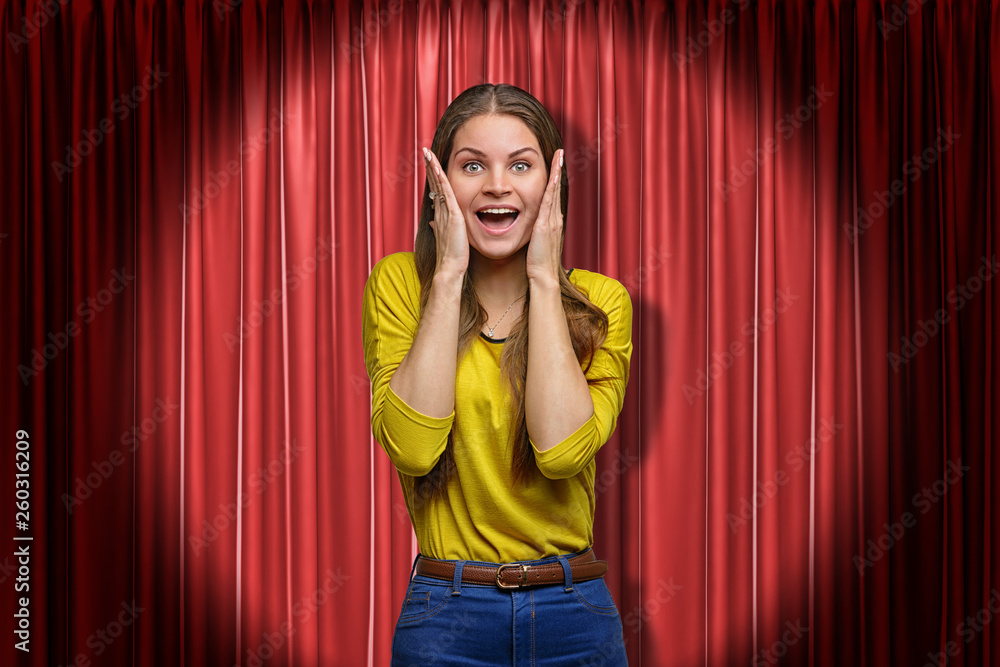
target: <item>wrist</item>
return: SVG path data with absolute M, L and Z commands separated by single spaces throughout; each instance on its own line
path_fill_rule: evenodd
M 554 275 L 536 276 L 528 275 L 528 280 L 529 290 L 533 298 L 547 294 L 561 294 L 561 288 L 558 276 Z
M 462 270 L 451 270 L 439 267 L 433 276 L 431 288 L 433 292 L 449 295 L 460 296 L 464 282 L 465 272 Z

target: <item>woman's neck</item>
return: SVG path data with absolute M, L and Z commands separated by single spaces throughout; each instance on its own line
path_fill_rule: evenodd
M 470 271 L 474 280 L 475 288 L 480 297 L 492 305 L 497 306 L 510 303 L 525 294 L 529 288 L 526 271 L 526 247 L 508 258 L 500 260 L 488 259 L 470 247 Z

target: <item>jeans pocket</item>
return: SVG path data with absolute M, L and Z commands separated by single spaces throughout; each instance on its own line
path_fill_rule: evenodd
M 581 582 L 573 581 L 573 592 L 582 605 L 594 613 L 605 615 L 618 615 L 618 610 L 603 577 Z
M 407 623 L 421 620 L 429 616 L 440 612 L 447 604 L 451 597 L 452 587 L 444 582 L 440 584 L 430 584 L 415 577 L 410 583 L 399 618 L 399 623 Z

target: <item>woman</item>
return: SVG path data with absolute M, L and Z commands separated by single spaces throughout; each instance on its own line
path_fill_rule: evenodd
M 395 465 L 420 548 L 393 638 L 392 665 L 627 665 L 620 617 L 603 578 L 608 565 L 593 555 L 595 454 L 613 432 L 623 403 L 631 353 L 631 301 L 621 283 L 597 273 L 561 267 L 564 225 L 568 196 L 561 138 L 550 115 L 534 97 L 515 86 L 486 84 L 463 91 L 443 113 L 430 150 L 424 149 L 427 179 L 413 253 L 392 253 L 374 266 L 364 294 L 364 337 L 366 364 L 372 384 L 372 426 L 375 437 Z

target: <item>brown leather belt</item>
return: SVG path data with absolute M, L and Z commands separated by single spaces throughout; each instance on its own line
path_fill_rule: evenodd
M 495 585 L 504 589 L 510 589 L 558 583 L 564 580 L 563 566 L 557 561 L 532 566 L 524 563 L 511 563 L 493 567 L 465 563 L 462 572 L 462 583 Z M 573 581 L 585 581 L 595 579 L 604 575 L 608 568 L 607 561 L 597 560 L 591 548 L 585 552 L 567 559 L 572 575 Z M 449 581 L 454 581 L 455 564 L 453 561 L 444 561 L 420 556 L 416 566 L 416 574 Z

